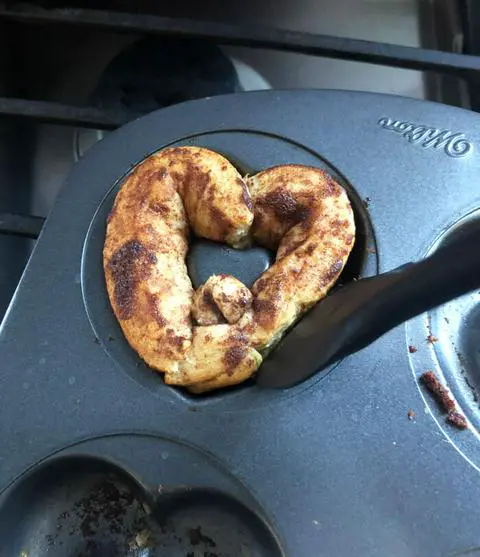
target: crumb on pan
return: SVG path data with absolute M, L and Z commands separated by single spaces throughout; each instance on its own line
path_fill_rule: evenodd
M 455 402 L 451 396 L 447 388 L 443 385 L 440 382 L 433 371 L 428 371 L 421 375 L 420 379 L 425 386 L 434 396 L 439 403 L 441 407 L 447 414 L 446 421 L 461 430 L 468 429 L 468 424 L 464 415 L 458 410 Z
M 444 411 L 451 412 L 456 410 L 456 405 L 447 388 L 441 384 L 437 377 L 433 371 L 428 371 L 422 374 L 420 378 L 425 387 L 429 390 L 439 403 Z
M 426 339 L 429 344 L 433 344 L 437 342 L 438 340 L 438 338 L 431 334 L 429 334 Z
M 409 353 L 411 353 L 412 354 L 417 352 L 417 348 L 413 345 L 409 345 L 408 348 Z
M 446 419 L 448 423 L 449 423 L 462 430 L 467 429 L 468 426 L 466 418 L 460 412 L 456 411 L 453 411 L 448 414 Z
M 414 420 L 415 418 L 415 414 L 414 410 L 410 409 L 407 414 L 408 419 L 410 420 Z

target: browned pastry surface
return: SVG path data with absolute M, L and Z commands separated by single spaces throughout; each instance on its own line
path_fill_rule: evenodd
M 264 170 L 247 181 L 254 205 L 255 217 L 253 227 L 253 236 L 258 243 L 277 251 L 275 263 L 252 286 L 253 302 L 253 329 L 251 335 L 253 345 L 258 349 L 262 349 L 278 341 L 283 332 L 303 313 L 324 297 L 336 281 L 344 267 L 355 241 L 355 228 L 354 217 L 350 202 L 344 189 L 327 174 L 320 169 L 296 165 L 283 165 Z
M 164 150 L 147 158 L 124 181 L 109 217 L 103 255 L 107 289 L 114 312 L 129 343 L 151 368 L 165 373 L 166 383 L 186 386 L 193 392 L 201 392 L 236 384 L 250 377 L 263 361 L 258 351 L 272 346 L 301 314 L 323 297 L 338 278 L 353 246 L 355 235 L 353 214 L 346 192 L 325 173 L 319 169 L 295 165 L 286 165 L 268 169 L 244 181 L 233 166 L 218 153 L 199 147 L 179 147 Z M 256 281 L 251 291 L 237 279 L 225 275 L 213 276 L 195 293 L 188 275 L 185 260 L 188 248 L 190 226 L 198 236 L 240 247 L 248 245 L 251 235 L 260 244 L 277 251 L 276 262 Z

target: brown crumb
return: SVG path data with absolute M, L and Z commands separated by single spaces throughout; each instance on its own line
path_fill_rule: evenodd
M 411 345 L 409 345 L 408 348 L 409 353 L 411 353 L 412 354 L 417 352 L 417 348 L 415 346 Z
M 456 410 L 455 401 L 451 397 L 449 392 L 447 388 L 441 384 L 433 371 L 428 371 L 421 375 L 420 379 L 425 386 L 433 395 L 437 400 L 445 412 L 451 412 Z
M 189 537 L 190 544 L 193 546 L 198 546 L 196 545 L 202 544 L 207 547 L 216 547 L 217 543 L 210 537 L 204 534 L 200 526 L 196 528 L 191 528 L 188 533 Z
M 429 334 L 426 339 L 429 344 L 433 344 L 437 342 L 438 340 L 438 338 L 431 334 Z
M 446 421 L 459 429 L 463 430 L 468 428 L 468 425 L 465 417 L 460 412 L 456 411 L 452 411 L 448 413 L 446 420 Z
M 410 420 L 414 420 L 415 418 L 415 414 L 414 410 L 410 409 L 407 414 L 408 419 Z

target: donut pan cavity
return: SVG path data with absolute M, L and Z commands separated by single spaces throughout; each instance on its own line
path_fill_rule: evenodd
M 96 336 L 108 352 L 128 375 L 160 396 L 186 398 L 191 404 L 212 405 L 220 402 L 234 408 L 230 399 L 235 400 L 235 407 L 243 406 L 249 408 L 271 402 L 271 392 L 266 399 L 264 393 L 256 388 L 253 380 L 236 388 L 201 396 L 191 396 L 184 390 L 166 387 L 157 373 L 148 368 L 129 347 L 112 312 L 106 291 L 103 271 L 102 252 L 105 235 L 105 223 L 117 193 L 123 182 L 122 178 L 107 194 L 94 216 L 86 239 L 82 263 L 82 283 L 86 309 Z M 348 192 L 354 209 L 357 229 L 356 243 L 338 285 L 376 272 L 376 254 L 373 230 L 365 205 L 352 186 L 340 173 L 318 155 L 291 141 L 256 132 L 238 132 L 232 131 L 197 135 L 180 140 L 172 145 L 200 145 L 221 153 L 233 163 L 242 175 L 251 175 L 265 168 L 288 162 L 323 168 L 337 180 Z M 274 254 L 258 246 L 243 250 L 234 250 L 223 244 L 193 239 L 188 257 L 189 271 L 194 283 L 201 284 L 212 274 L 221 273 L 232 274 L 250 286 L 274 260 Z M 305 384 L 298 389 L 293 389 L 284 395 L 290 396 L 297 390 L 304 390 Z M 314 383 L 326 375 L 327 371 L 313 380 Z
M 123 436 L 110 441 L 110 447 L 99 455 L 95 454 L 95 443 L 84 443 L 45 460 L 19 478 L 3 497 L 0 509 L 0 535 L 5 554 L 39 556 L 43 555 L 117 557 L 121 555 L 149 557 L 163 556 L 170 557 L 193 555 L 283 556 L 283 552 L 269 525 L 261 517 L 258 507 L 245 489 L 200 453 L 165 440 L 133 436 Z M 118 457 L 118 447 L 143 450 L 147 447 L 158 459 L 155 468 L 134 462 L 131 470 L 125 456 Z M 190 473 L 195 470 L 196 484 L 183 484 L 179 481 Z M 171 464 L 186 457 L 189 461 L 172 473 Z M 216 475 L 217 488 L 208 485 Z
M 0 331 L 0 422 L 3 428 L 0 455 L 0 557 L 81 556 L 258 557 L 355 555 L 361 557 L 454 556 L 480 547 L 479 515 L 480 477 L 478 340 L 479 320 L 477 292 L 395 329 L 366 349 L 293 389 L 278 391 L 261 390 L 253 381 L 228 391 L 195 397 L 165 385 L 160 375 L 149 370 L 129 348 L 111 311 L 103 278 L 102 260 L 105 220 L 125 176 L 150 154 L 170 145 L 201 145 L 221 152 L 245 175 L 276 164 L 295 163 L 323 167 L 347 189 L 355 212 L 358 233 L 355 248 L 339 283 L 382 272 L 424 256 L 479 216 L 480 196 L 475 182 L 480 172 L 480 117 L 466 111 L 396 97 L 335 91 L 254 92 L 187 103 L 148 115 L 109 135 L 92 149 L 72 171 L 45 226 Z M 259 248 L 242 252 L 193 241 L 188 262 L 192 278 L 200 282 L 210 273 L 229 270 L 248 284 L 270 264 L 272 255 Z M 429 368 L 450 386 L 459 407 L 467 416 L 471 427 L 463 432 L 452 429 L 416 379 Z M 430 333 L 439 339 L 432 344 L 425 339 Z

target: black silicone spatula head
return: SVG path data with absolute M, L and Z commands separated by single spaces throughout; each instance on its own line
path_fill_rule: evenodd
M 464 235 L 454 239 L 429 257 L 419 262 L 405 265 L 391 272 L 351 283 L 329 296 L 310 311 L 286 336 L 261 366 L 257 375 L 257 383 L 263 387 L 285 388 L 295 385 L 334 362 L 365 347 L 391 329 L 414 316 L 470 291 L 480 287 L 480 222 L 476 222 Z

